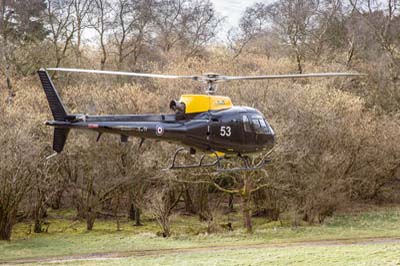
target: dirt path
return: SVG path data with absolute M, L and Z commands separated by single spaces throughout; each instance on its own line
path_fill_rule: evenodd
M 400 243 L 400 237 L 390 237 L 386 238 L 369 238 L 347 239 L 326 240 L 310 241 L 303 241 L 273 244 L 256 244 L 240 245 L 218 246 L 195 247 L 191 248 L 154 249 L 117 252 L 94 253 L 63 256 L 47 257 L 29 258 L 4 261 L 0 261 L 0 265 L 11 264 L 23 264 L 32 263 L 51 262 L 55 263 L 91 260 L 107 260 L 140 256 L 156 256 L 181 253 L 200 252 L 215 252 L 232 250 L 251 249 L 277 248 L 296 247 L 319 246 L 355 245 L 376 244 Z

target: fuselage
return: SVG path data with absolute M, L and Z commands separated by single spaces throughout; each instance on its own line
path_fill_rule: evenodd
M 94 131 L 100 134 L 104 133 L 119 134 L 123 140 L 129 137 L 147 138 L 156 139 L 179 143 L 206 152 L 219 152 L 227 154 L 245 154 L 261 152 L 272 148 L 274 141 L 274 132 L 260 111 L 253 108 L 234 106 L 230 108 L 197 113 L 193 113 L 189 115 L 176 114 L 154 115 L 115 115 L 109 116 L 71 115 L 64 121 L 48 121 L 46 124 L 60 128 L 82 129 Z

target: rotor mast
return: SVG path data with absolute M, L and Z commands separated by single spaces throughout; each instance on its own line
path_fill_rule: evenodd
M 205 92 L 210 95 L 214 95 L 217 90 L 217 84 L 216 84 L 220 75 L 215 73 L 205 73 L 204 76 L 204 81 L 206 84 Z

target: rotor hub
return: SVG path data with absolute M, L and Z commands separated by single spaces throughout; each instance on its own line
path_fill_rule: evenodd
M 221 76 L 219 74 L 215 73 L 205 73 L 202 78 L 204 83 L 206 83 L 206 87 L 205 91 L 206 93 L 212 95 L 213 93 L 214 95 L 217 90 L 217 84 L 216 84 L 220 79 Z

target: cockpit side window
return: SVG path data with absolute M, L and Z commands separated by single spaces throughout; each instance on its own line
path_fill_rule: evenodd
M 270 134 L 275 134 L 273 129 L 272 128 L 266 120 L 263 120 L 266 126 L 265 131 Z
M 258 134 L 267 134 L 271 132 L 271 131 L 270 127 L 268 123 L 262 116 L 257 115 L 255 116 L 251 116 L 251 123 L 254 131 Z
M 260 134 L 263 133 L 263 129 L 261 127 L 260 122 L 258 118 L 253 118 L 252 120 L 252 124 L 254 129 L 256 133 Z
M 248 117 L 245 115 L 243 115 L 243 121 L 244 131 L 246 132 L 250 132 L 252 131 Z

